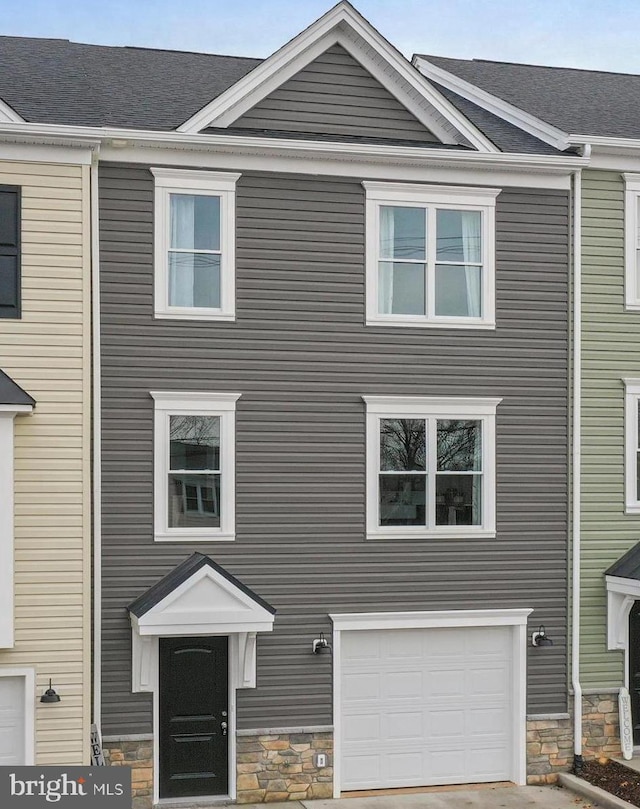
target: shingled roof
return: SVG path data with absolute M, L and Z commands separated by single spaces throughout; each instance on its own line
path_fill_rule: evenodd
M 4 372 L 0 369 L 0 405 L 11 405 L 29 406 L 33 407 L 36 403 L 35 399 L 27 393 Z
M 610 137 L 640 138 L 640 75 L 480 60 L 464 60 L 424 54 L 419 57 L 500 98 L 569 134 L 585 134 Z
M 173 51 L 80 44 L 60 39 L 45 39 L 2 36 L 0 40 L 0 98 L 27 121 L 40 123 L 166 130 L 173 130 L 262 62 L 260 59 Z

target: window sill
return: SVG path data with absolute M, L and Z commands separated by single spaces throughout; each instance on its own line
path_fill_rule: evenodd
M 636 312 L 640 312 L 640 301 L 632 300 L 626 300 L 624 307 L 625 311 Z
M 154 541 L 159 542 L 205 542 L 234 541 L 236 537 L 235 533 L 209 532 L 198 531 L 197 533 L 178 530 L 174 532 L 156 532 L 154 536 Z
M 632 515 L 640 515 L 640 503 L 632 503 L 634 504 L 627 503 L 625 506 L 625 514 Z
M 417 531 L 405 530 L 401 529 L 396 531 L 386 530 L 372 531 L 368 531 L 366 536 L 367 540 L 419 540 L 442 539 L 472 539 L 477 538 L 488 539 L 497 537 L 495 530 L 481 528 L 475 529 L 461 526 L 450 530 Z
M 192 310 L 184 309 L 177 309 L 173 310 L 156 310 L 154 313 L 154 319 L 188 320 L 211 321 L 235 321 L 236 317 L 235 312 L 224 312 L 211 310 L 197 309 Z
M 471 318 L 467 319 L 448 319 L 428 320 L 415 318 L 415 319 L 396 317 L 367 317 L 366 322 L 366 326 L 373 326 L 423 328 L 473 329 L 492 330 L 496 330 L 496 325 L 495 321 L 476 319 Z

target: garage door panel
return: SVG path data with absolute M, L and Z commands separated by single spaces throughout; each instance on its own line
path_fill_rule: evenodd
M 341 744 L 342 790 L 508 780 L 512 775 L 511 759 L 514 746 L 512 726 L 512 636 L 510 627 L 358 631 L 342 633 Z
M 2 676 L 0 680 L 0 766 L 13 766 L 25 764 L 25 684 L 24 677 L 19 676 L 11 677 Z

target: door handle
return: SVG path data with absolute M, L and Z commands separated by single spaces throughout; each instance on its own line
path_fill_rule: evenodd
M 227 728 L 228 726 L 226 721 L 222 721 L 220 724 L 221 732 L 222 732 L 222 736 L 226 736 L 227 734 Z

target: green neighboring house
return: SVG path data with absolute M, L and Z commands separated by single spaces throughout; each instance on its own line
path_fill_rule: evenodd
M 617 696 L 622 685 L 630 690 L 635 745 L 640 747 L 640 187 L 640 112 L 628 100 L 640 96 L 640 76 L 475 60 L 463 60 L 417 55 L 413 63 L 475 124 L 498 117 L 512 124 L 515 132 L 539 138 L 554 147 L 588 156 L 590 165 L 574 174 L 573 325 L 573 436 L 573 524 L 568 538 L 574 557 L 571 599 L 575 615 L 569 630 L 574 639 L 567 716 L 555 718 L 559 724 L 573 719 L 575 757 L 620 753 Z M 582 693 L 582 712 L 574 718 L 574 708 Z

